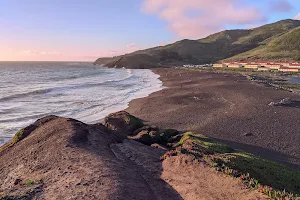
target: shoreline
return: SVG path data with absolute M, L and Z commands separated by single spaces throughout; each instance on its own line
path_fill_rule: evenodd
M 147 69 L 142 70 L 130 69 L 107 69 L 99 67 L 95 73 L 100 70 L 102 73 L 114 73 L 114 77 L 104 77 L 100 73 L 90 77 L 86 80 L 86 74 L 78 79 L 70 78 L 66 75 L 60 79 L 62 83 L 58 85 L 53 84 L 45 80 L 45 86 L 41 85 L 41 89 L 33 89 L 29 87 L 12 94 L 6 94 L 4 90 L 2 97 L 2 106 L 0 111 L 3 115 L 0 124 L 0 146 L 10 141 L 19 130 L 32 123 L 40 118 L 51 114 L 66 117 L 71 117 L 86 123 L 94 123 L 101 122 L 108 114 L 122 110 L 127 108 L 129 102 L 133 99 L 145 97 L 153 92 L 161 89 L 162 83 L 158 78 L 158 75 Z M 48 75 L 42 70 L 45 68 L 41 68 L 42 75 Z M 73 106 L 67 109 L 63 105 Z M 98 84 L 96 89 L 93 89 L 93 85 Z M 57 66 L 49 66 L 49 69 L 52 69 Z M 18 83 L 14 87 L 19 88 Z M 29 109 L 22 109 L 22 106 L 23 106 Z M 83 85 L 85 87 L 80 90 Z
M 277 107 L 268 106 L 269 102 L 278 101 L 284 98 L 290 98 L 296 102 L 300 101 L 300 96 L 287 91 L 265 86 L 248 80 L 244 75 L 218 72 L 218 73 L 196 70 L 170 69 L 152 69 L 153 72 L 159 74 L 161 80 L 166 88 L 162 90 L 152 93 L 147 97 L 133 100 L 129 103 L 129 107 L 125 110 L 134 115 L 142 119 L 147 123 L 157 125 L 162 128 L 171 128 L 183 131 L 191 131 L 195 133 L 199 133 L 212 138 L 236 148 L 253 154 L 259 156 L 300 169 L 300 144 L 296 141 L 300 141 L 300 135 L 296 132 L 300 128 L 299 121 L 300 109 L 296 107 L 283 106 Z
M 125 101 L 128 103 L 120 105 L 119 104 L 115 105 L 112 106 L 107 109 L 103 110 L 101 113 L 102 118 L 98 118 L 93 120 L 89 120 L 89 121 L 85 123 L 90 124 L 96 123 L 103 122 L 104 118 L 110 114 L 113 113 L 124 110 L 128 109 L 129 105 L 130 102 L 136 99 L 146 98 L 147 97 L 153 93 L 160 91 L 164 89 L 163 83 L 160 79 L 160 75 L 155 73 L 150 69 L 141 69 L 144 70 L 148 70 L 152 72 L 154 74 L 151 74 L 151 83 L 152 83 L 150 87 L 146 87 L 139 91 L 135 92 L 133 97 L 127 98 L 130 99 Z M 130 70 L 141 70 L 139 69 L 128 69 Z M 146 89 L 147 92 L 143 91 Z M 131 71 L 131 73 L 135 73 L 132 71 Z M 90 115 L 89 118 L 92 118 Z M 99 113 L 95 114 L 98 115 L 98 114 Z

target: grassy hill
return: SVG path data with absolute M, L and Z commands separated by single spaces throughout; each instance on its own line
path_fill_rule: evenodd
M 205 38 L 197 40 L 182 40 L 165 46 L 161 46 L 134 52 L 130 54 L 123 55 L 110 58 L 100 58 L 95 61 L 95 64 L 104 64 L 109 67 L 145 68 L 166 66 L 170 66 L 186 64 L 199 64 L 212 63 L 223 59 L 232 60 L 238 59 L 243 60 L 252 59 L 289 60 L 293 60 L 297 58 L 300 49 L 299 42 L 299 33 L 300 21 L 296 20 L 283 20 L 275 23 L 262 26 L 254 29 L 246 30 L 227 30 L 213 34 Z
M 300 27 L 293 29 L 284 34 L 270 40 L 267 44 L 263 45 L 260 46 L 249 51 L 239 54 L 230 58 L 226 59 L 226 61 L 241 60 L 249 60 L 253 61 L 257 60 L 278 61 L 300 61 Z

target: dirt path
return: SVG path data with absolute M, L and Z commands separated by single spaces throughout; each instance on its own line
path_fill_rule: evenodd
M 160 178 L 162 172 L 162 168 L 160 158 L 165 152 L 165 151 L 155 148 L 146 146 L 135 141 L 125 140 L 123 143 L 110 145 L 117 157 L 121 159 L 124 164 L 129 168 L 135 169 L 135 170 L 143 179 L 147 185 L 152 194 L 149 200 L 152 199 L 162 200 L 167 199 L 178 200 L 183 199 L 170 185 Z
M 169 157 L 161 163 L 159 160 L 159 156 L 163 151 L 134 142 L 126 139 L 123 143 L 115 145 L 113 147 L 117 152 L 118 157 L 127 158 L 131 160 L 129 166 L 135 167 L 138 172 L 144 179 L 152 190 L 154 194 L 155 199 L 172 199 L 201 200 L 223 200 L 227 199 L 234 200 L 250 200 L 265 199 L 264 196 L 256 191 L 248 191 L 240 180 L 229 177 L 215 171 L 215 170 L 205 166 L 201 163 L 194 162 L 192 158 L 185 155 L 183 156 Z M 166 189 L 171 187 L 179 193 L 165 193 Z
M 174 188 L 184 199 L 195 200 L 223 200 L 227 199 L 234 200 L 249 200 L 266 199 L 262 194 L 260 194 L 256 191 L 251 191 L 245 188 L 241 181 L 224 175 L 216 172 L 215 170 L 205 166 L 202 164 L 193 162 L 191 158 L 187 157 L 170 157 L 163 162 L 163 171 L 162 178 Z

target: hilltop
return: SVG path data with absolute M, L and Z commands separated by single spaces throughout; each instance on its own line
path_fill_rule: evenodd
M 186 64 L 203 64 L 216 62 L 224 59 L 233 60 L 239 59 L 242 60 L 248 60 L 267 59 L 279 61 L 284 60 L 300 60 L 300 48 L 299 44 L 300 21 L 288 19 L 274 23 L 265 25 L 257 28 L 245 30 L 227 30 L 213 34 L 205 38 L 197 40 L 189 40 L 185 39 L 171 44 L 138 51 L 129 54 L 108 58 L 100 58 L 95 61 L 95 64 L 103 64 L 109 67 L 143 68 L 164 67 Z
M 243 185 L 242 180 L 222 175 L 215 170 L 195 161 L 190 155 L 162 156 L 167 152 L 167 148 L 159 148 L 147 146 L 155 142 L 163 143 L 170 142 L 177 143 L 180 139 L 179 131 L 173 130 L 160 130 L 156 127 L 145 126 L 141 120 L 123 111 L 111 114 L 105 118 L 105 124 L 97 124 L 89 125 L 73 119 L 54 116 L 44 117 L 33 124 L 19 131 L 12 140 L 0 149 L 0 177 L 2 181 L 0 185 L 0 200 L 60 199 L 113 199 L 141 199 L 145 200 L 160 199 L 172 199 L 176 200 L 205 198 L 212 199 L 257 199 L 265 196 L 255 191 L 250 191 Z M 128 135 L 136 135 L 134 139 L 126 139 Z M 206 187 L 201 188 L 204 183 Z

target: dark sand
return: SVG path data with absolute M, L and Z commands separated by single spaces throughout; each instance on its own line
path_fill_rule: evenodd
M 129 104 L 128 112 L 144 120 L 148 123 L 157 125 L 163 128 L 172 128 L 184 131 L 191 131 L 211 137 L 228 144 L 235 148 L 241 149 L 254 154 L 299 168 L 300 170 L 300 107 L 267 106 L 272 101 L 279 101 L 284 98 L 288 97 L 295 101 L 300 102 L 300 96 L 287 91 L 280 90 L 248 81 L 245 76 L 230 74 L 177 69 L 155 69 L 153 71 L 161 76 L 161 79 L 167 88 L 152 94 L 148 97 L 134 100 Z

